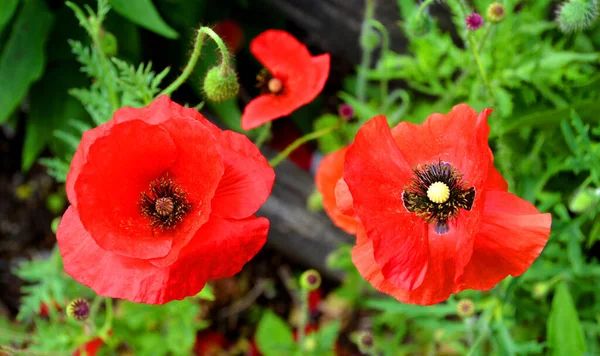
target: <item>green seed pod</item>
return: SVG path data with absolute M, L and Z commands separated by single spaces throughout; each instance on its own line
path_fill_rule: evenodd
M 208 71 L 204 80 L 204 84 L 203 86 L 206 97 L 213 102 L 220 102 L 237 96 L 239 89 L 239 85 L 235 71 L 230 68 L 223 69 L 220 65 L 212 68 Z
M 434 24 L 433 19 L 425 12 L 418 12 L 411 16 L 408 20 L 405 25 L 405 29 L 407 33 L 415 37 L 421 37 L 426 35 L 432 31 Z
M 457 315 L 463 318 L 469 318 L 474 315 L 475 311 L 475 306 L 472 300 L 468 299 L 461 299 L 457 304 Z
M 584 30 L 590 28 L 598 16 L 598 9 L 597 0 L 572 0 L 562 4 L 557 12 L 557 19 L 560 30 L 564 33 L 570 33 Z
M 318 271 L 310 269 L 302 273 L 300 277 L 300 286 L 305 290 L 309 291 L 313 291 L 319 288 L 321 284 L 321 277 Z

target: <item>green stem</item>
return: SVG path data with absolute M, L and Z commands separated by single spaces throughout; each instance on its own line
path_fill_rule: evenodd
M 178 78 L 158 95 L 170 95 L 184 83 L 192 73 L 200 56 L 204 38 L 207 34 L 217 45 L 221 55 L 221 62 L 220 67 L 223 71 L 229 69 L 231 60 L 229 52 L 223 40 L 209 27 L 200 27 L 197 32 L 194 48 L 189 60 L 181 74 Z
M 425 0 L 420 6 L 419 11 L 419 15 L 423 15 L 424 12 L 428 5 L 430 5 L 434 0 Z
M 299 138 L 293 142 L 275 157 L 269 160 L 269 164 L 273 167 L 277 166 L 280 163 L 296 149 L 303 144 L 311 140 L 313 140 L 331 132 L 340 127 L 339 123 L 338 125 L 331 126 L 312 133 L 306 135 Z
M 477 47 L 478 52 L 481 52 L 486 41 L 490 34 L 493 27 L 494 26 L 490 23 L 488 23 L 487 22 L 485 31 L 484 33 L 478 44 L 478 49 Z
M 370 66 L 370 62 L 372 51 L 369 49 L 362 47 L 362 54 L 361 63 L 358 70 L 357 77 L 357 82 L 356 91 L 357 99 L 361 102 L 365 102 L 366 98 L 367 72 Z M 365 14 L 362 25 L 360 37 L 362 42 L 363 37 L 367 35 L 370 26 L 369 22 L 373 17 L 375 0 L 365 0 Z
M 390 45 L 389 35 L 387 30 L 384 25 L 380 22 L 372 19 L 367 23 L 371 26 L 375 28 L 380 32 L 382 39 L 382 47 L 381 58 L 385 58 L 389 51 Z M 382 109 L 385 105 L 385 99 L 388 93 L 388 87 L 389 77 L 385 73 L 380 81 L 380 85 L 381 103 Z
M 298 328 L 298 344 L 300 351 L 300 355 L 304 355 L 304 349 L 305 329 L 307 324 L 309 311 L 308 308 L 308 297 L 309 293 L 306 289 L 301 289 L 300 294 L 301 311 L 300 320 Z
M 104 324 L 100 330 L 99 335 L 100 339 L 101 338 L 105 343 L 109 337 L 109 331 L 110 331 L 112 327 L 113 315 L 113 302 L 111 298 L 107 297 L 104 299 L 105 303 L 105 312 L 106 314 Z
M 269 139 L 272 123 L 272 121 L 268 121 L 265 125 L 264 124 L 255 142 L 255 144 L 259 149 L 265 141 Z
M 469 33 L 467 36 L 470 46 L 478 67 L 480 74 L 489 93 L 489 95 L 493 97 L 493 93 L 490 86 L 487 76 L 477 49 L 472 33 Z

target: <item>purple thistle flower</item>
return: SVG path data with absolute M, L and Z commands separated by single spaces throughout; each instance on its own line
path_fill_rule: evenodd
M 474 31 L 482 27 L 484 23 L 484 21 L 483 17 L 479 14 L 475 12 L 467 16 L 465 21 L 467 26 L 469 30 Z

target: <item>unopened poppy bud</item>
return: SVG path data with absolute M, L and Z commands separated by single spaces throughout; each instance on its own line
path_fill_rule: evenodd
M 323 201 L 321 193 L 317 191 L 315 191 L 308 197 L 307 202 L 307 207 L 309 211 L 314 212 L 322 211 L 323 209 Z
M 116 56 L 118 51 L 118 42 L 116 37 L 111 33 L 102 29 L 100 35 L 100 45 L 103 51 L 106 56 L 111 57 Z
M 576 193 L 572 198 L 569 204 L 569 208 L 572 212 L 577 213 L 581 213 L 586 211 L 593 207 L 600 199 L 600 189 L 585 188 L 578 191 Z
M 239 85 L 236 73 L 232 68 L 223 68 L 219 66 L 212 68 L 208 71 L 204 80 L 204 91 L 207 98 L 214 102 L 220 102 L 237 96 L 239 89 Z
M 467 16 L 465 20 L 466 25 L 469 30 L 473 31 L 477 30 L 483 26 L 484 22 L 484 21 L 483 17 L 479 14 L 475 12 Z
M 532 292 L 532 297 L 535 299 L 542 299 L 546 297 L 550 289 L 550 283 L 546 282 L 538 282 L 533 285 Z
M 488 6 L 486 13 L 486 16 L 489 21 L 493 23 L 497 23 L 501 22 L 504 18 L 506 13 L 506 11 L 504 7 L 501 3 L 497 2 L 494 2 Z
M 82 299 L 75 299 L 68 304 L 67 308 L 67 312 L 68 316 L 75 319 L 80 321 L 84 320 L 88 318 L 90 313 L 90 305 L 86 300 Z
M 341 117 L 347 120 L 352 119 L 354 116 L 354 110 L 352 106 L 348 104 L 341 104 L 338 110 L 340 117 Z
M 311 291 L 315 290 L 319 288 L 321 284 L 321 277 L 318 271 L 310 269 L 302 273 L 300 277 L 300 285 L 304 290 Z
M 373 336 L 370 332 L 365 331 L 361 331 L 358 335 L 357 340 L 357 345 L 359 349 L 360 352 L 364 354 L 372 354 L 375 348 L 375 344 Z
M 598 7 L 597 0 L 571 0 L 571 1 L 563 3 L 559 8 L 557 12 L 557 19 L 560 30 L 564 33 L 570 33 L 587 29 L 591 26 L 598 16 Z
M 461 299 L 457 304 L 457 315 L 463 318 L 468 318 L 474 315 L 475 311 L 475 306 L 472 300 L 468 299 Z
M 418 12 L 409 18 L 406 24 L 406 31 L 411 35 L 417 37 L 421 37 L 426 35 L 432 31 L 433 27 L 433 20 L 429 14 L 425 12 L 421 13 L 422 12 Z

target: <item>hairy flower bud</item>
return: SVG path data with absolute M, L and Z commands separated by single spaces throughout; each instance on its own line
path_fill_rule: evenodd
M 557 12 L 557 19 L 560 30 L 564 33 L 570 33 L 587 29 L 592 25 L 598 16 L 598 7 L 597 0 L 571 0 L 571 1 L 563 3 L 559 8 Z
M 239 85 L 235 71 L 230 68 L 223 68 L 220 66 L 212 68 L 208 71 L 204 80 L 204 91 L 207 98 L 214 102 L 220 102 L 237 96 L 239 89 Z
M 418 12 L 410 17 L 407 22 L 405 28 L 407 32 L 411 35 L 415 37 L 421 37 L 426 35 L 432 31 L 433 27 L 433 20 L 429 14 L 425 12 Z

